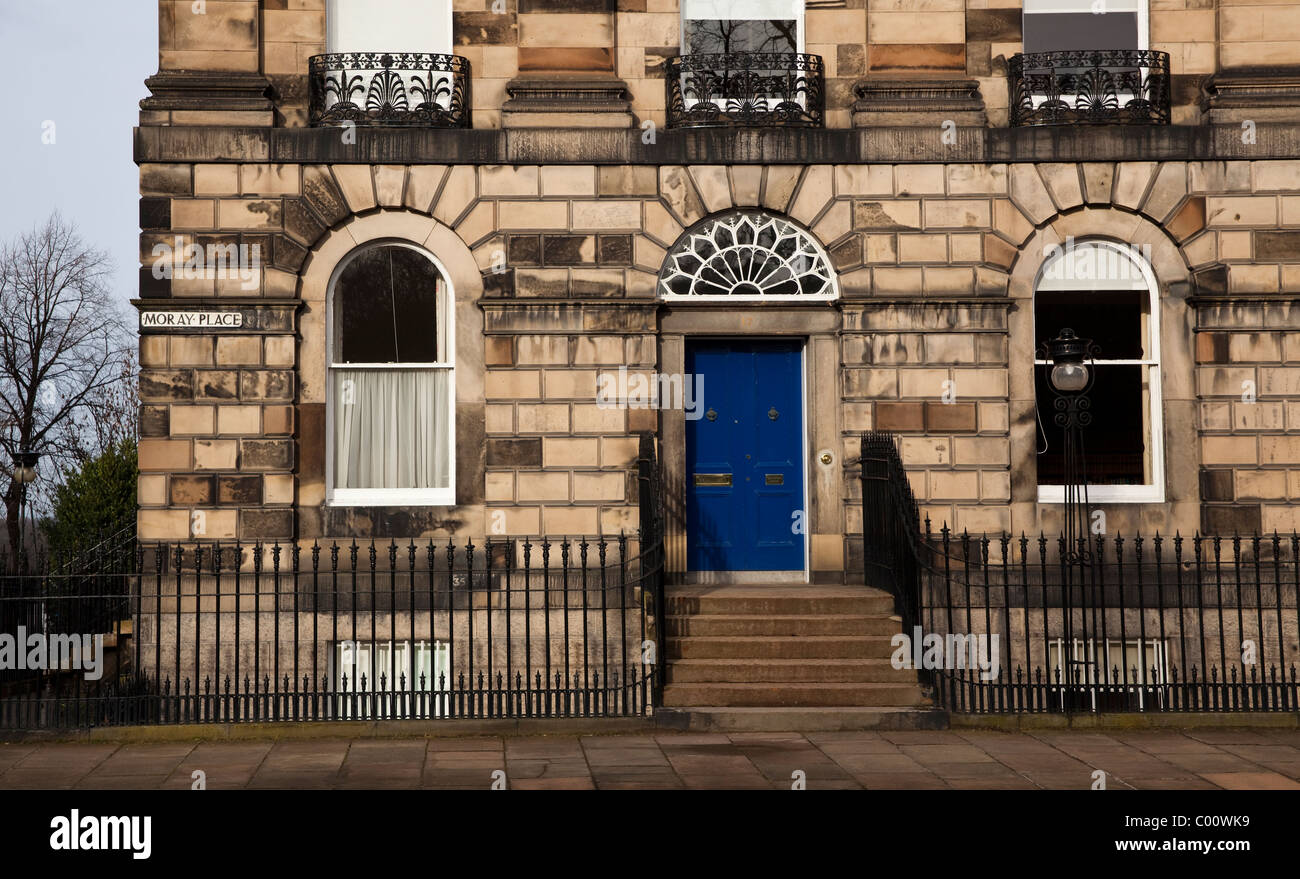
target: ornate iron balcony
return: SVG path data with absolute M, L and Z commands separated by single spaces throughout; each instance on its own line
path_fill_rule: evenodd
M 312 126 L 350 122 L 367 125 L 397 125 L 451 128 L 471 127 L 471 68 L 467 59 L 452 54 L 359 52 L 319 55 L 311 58 L 309 64 L 310 101 L 309 120 Z
M 1168 53 L 1148 50 L 1078 50 L 1014 55 L 1008 62 L 1010 89 L 1010 125 L 1017 126 L 1080 124 L 1168 124 L 1171 118 L 1170 101 L 1170 62 Z
M 669 59 L 666 65 L 667 119 L 669 127 L 764 126 L 801 127 L 822 127 L 824 123 L 824 65 L 820 56 L 789 53 L 725 53 L 687 55 Z

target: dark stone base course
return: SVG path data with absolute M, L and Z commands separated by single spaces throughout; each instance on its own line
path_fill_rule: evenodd
M 955 144 L 944 143 L 945 131 L 938 127 L 879 127 L 856 129 L 748 129 L 658 130 L 653 143 L 644 143 L 641 130 L 595 129 L 452 130 L 356 128 L 356 144 L 344 144 L 334 128 L 142 127 L 135 130 L 134 158 L 137 163 L 198 162 L 244 162 L 377 164 L 429 162 L 431 157 L 444 164 L 783 164 L 860 163 L 1140 161 L 1291 158 L 1300 152 L 1300 123 L 1259 121 L 1255 128 L 1255 143 L 1243 144 L 1241 124 L 1185 126 L 1128 125 L 1020 128 L 958 128 Z

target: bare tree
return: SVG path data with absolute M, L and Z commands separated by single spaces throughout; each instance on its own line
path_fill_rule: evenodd
M 139 423 L 138 394 L 138 371 L 134 350 L 127 349 L 110 365 L 114 373 L 107 382 L 90 390 L 81 406 L 52 430 L 47 440 L 46 451 L 64 467 L 75 467 L 97 457 L 124 440 L 137 440 Z
M 55 474 L 70 452 L 69 437 L 76 433 L 77 422 L 95 422 L 95 411 L 117 392 L 128 335 L 123 315 L 106 282 L 111 265 L 108 255 L 85 244 L 75 228 L 55 213 L 42 224 L 0 248 L 0 445 L 6 488 L 3 497 L 11 558 L 18 558 L 20 484 L 12 478 L 9 464 L 21 449 L 49 455 Z
M 65 484 L 70 475 L 124 441 L 138 441 L 139 414 L 138 395 L 138 372 L 134 349 L 126 349 L 113 366 L 115 373 L 113 379 L 88 393 L 83 405 L 52 429 L 47 437 L 43 459 L 46 463 L 36 492 L 29 489 L 27 501 L 28 515 L 35 519 L 46 518 L 54 513 L 53 501 L 59 487 Z

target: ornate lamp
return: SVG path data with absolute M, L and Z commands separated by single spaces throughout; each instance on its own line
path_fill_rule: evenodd
M 41 453 L 23 447 L 13 458 L 12 477 L 19 486 L 19 539 L 17 565 L 19 569 L 25 569 L 25 543 L 24 522 L 26 498 L 28 486 L 37 479 L 37 466 Z

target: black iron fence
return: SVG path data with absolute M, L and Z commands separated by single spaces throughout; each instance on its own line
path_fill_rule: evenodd
M 905 626 L 908 660 L 934 689 L 938 705 L 959 712 L 1290 711 L 1300 710 L 1300 683 L 1297 678 L 1297 594 L 1300 590 L 1300 535 L 1199 536 L 1090 535 L 1067 553 L 1063 537 L 955 534 L 923 523 L 891 434 L 875 431 L 863 437 L 861 449 L 866 583 L 891 591 Z
M 662 546 L 653 437 L 645 436 L 639 468 L 643 530 L 636 536 L 516 538 L 328 543 L 143 545 L 131 536 L 69 565 L 44 564 L 28 575 L 0 576 L 0 729 L 74 728 L 121 724 L 228 723 L 269 721 L 634 716 L 650 712 L 661 688 Z
M 179 546 L 136 546 L 133 571 L 56 572 L 0 578 L 0 631 L 28 645 L 29 662 L 7 664 L 0 699 L 0 727 L 24 729 L 134 723 L 189 723 L 305 720 L 639 715 L 651 706 L 658 677 L 647 629 L 657 596 L 656 556 L 626 537 L 420 542 Z

